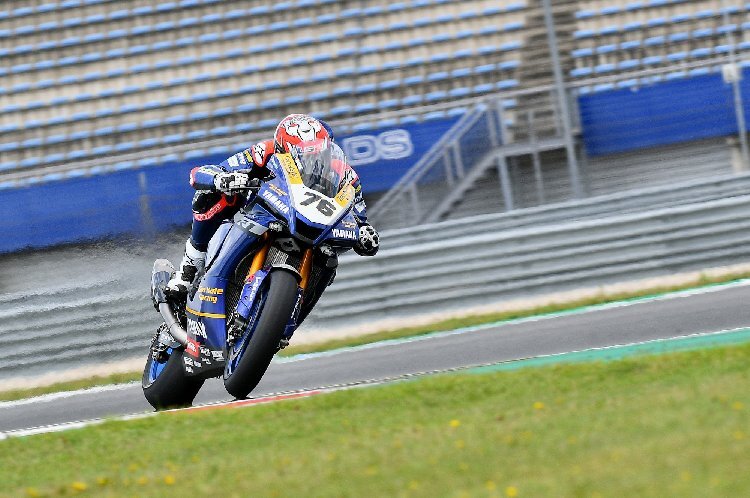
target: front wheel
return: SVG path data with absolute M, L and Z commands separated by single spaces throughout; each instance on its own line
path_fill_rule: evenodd
M 238 340 L 229 351 L 224 373 L 224 384 L 228 393 L 239 399 L 245 398 L 260 382 L 278 348 L 287 324 L 293 312 L 296 303 L 298 286 L 296 277 L 288 271 L 278 270 L 272 272 L 267 276 L 268 283 L 264 293 L 262 290 L 257 299 L 260 306 L 254 326 L 249 327 L 245 332 L 245 336 Z
M 160 360 L 154 359 L 151 350 L 145 365 L 142 380 L 142 384 L 144 395 L 149 403 L 157 410 L 191 405 L 198 392 L 204 383 L 204 379 L 186 376 L 182 365 L 184 352 L 183 348 L 175 349 L 169 348 L 164 352 L 169 357 Z

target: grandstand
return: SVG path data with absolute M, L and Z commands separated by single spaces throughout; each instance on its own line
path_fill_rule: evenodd
M 227 151 L 248 142 L 246 137 L 269 129 L 287 112 L 306 110 L 326 119 L 336 120 L 400 109 L 412 109 L 517 87 L 526 5 L 488 1 L 418 0 L 407 2 L 378 2 L 302 0 L 288 2 L 192 0 L 154 4 L 140 1 L 68 0 L 57 2 L 6 1 L 0 14 L 0 118 L 2 170 L 9 171 L 127 154 L 156 155 L 164 148 L 194 148 L 193 144 L 221 139 Z M 190 156 L 201 156 L 201 151 L 184 151 Z
M 447 172 L 418 177 L 442 182 L 445 188 L 415 184 L 425 195 L 444 195 L 447 187 L 462 193 L 457 199 L 442 203 L 435 219 L 529 206 L 622 189 L 639 183 L 632 178 L 649 171 L 642 163 L 654 149 L 637 156 L 639 148 L 656 146 L 673 147 L 683 139 L 710 140 L 715 159 L 704 168 L 688 146 L 679 147 L 681 162 L 672 161 L 669 173 L 646 175 L 645 184 L 672 181 L 684 167 L 685 179 L 731 171 L 734 145 L 716 141 L 717 134 L 674 133 L 672 142 L 632 141 L 626 151 L 596 145 L 620 140 L 601 124 L 608 118 L 590 111 L 621 89 L 636 90 L 680 80 L 702 82 L 691 103 L 722 83 L 698 79 L 716 76 L 723 65 L 736 57 L 744 68 L 744 54 L 750 47 L 750 5 L 726 0 L 554 0 L 552 14 L 559 54 L 552 55 L 540 0 L 309 0 L 191 0 L 152 2 L 141 0 L 5 0 L 0 9 L 0 188 L 171 163 L 192 164 L 233 152 L 266 135 L 285 113 L 304 111 L 331 121 L 341 133 L 465 116 L 479 102 L 484 102 L 488 128 L 467 127 L 463 132 L 489 135 L 484 144 L 458 137 L 454 142 L 440 142 L 444 158 L 419 167 Z M 581 165 L 581 186 L 568 168 L 563 123 L 552 70 L 556 59 L 561 66 L 573 113 L 572 131 Z M 706 106 L 706 112 L 732 111 L 732 104 L 720 100 Z M 464 165 L 446 158 L 452 154 L 469 154 Z M 628 95 L 618 95 L 617 106 L 628 107 Z M 737 135 L 729 126 L 722 127 L 723 136 Z M 640 106 L 649 105 L 642 91 Z M 615 174 L 608 165 L 622 165 Z M 676 113 L 671 119 L 690 119 Z M 613 152 L 632 154 L 622 158 Z

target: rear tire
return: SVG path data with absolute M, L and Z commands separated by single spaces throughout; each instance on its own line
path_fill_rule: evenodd
M 144 395 L 150 404 L 157 410 L 180 407 L 190 406 L 205 381 L 200 378 L 187 376 L 184 371 L 183 364 L 184 349 L 174 349 L 164 365 L 157 364 L 150 353 L 144 369 L 142 384 Z
M 294 310 L 296 302 L 298 286 L 296 277 L 290 272 L 283 270 L 274 270 L 267 276 L 269 282 L 265 304 L 259 312 L 259 316 L 252 337 L 243 344 L 244 350 L 237 353 L 241 356 L 234 370 L 229 375 L 225 366 L 224 384 L 228 393 L 239 399 L 245 398 L 257 385 L 266 371 L 273 357 L 278 350 L 281 339 Z M 227 358 L 227 366 L 232 359 Z

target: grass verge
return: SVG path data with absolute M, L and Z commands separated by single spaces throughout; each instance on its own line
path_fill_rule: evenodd
M 280 356 L 291 356 L 299 354 L 321 352 L 346 347 L 351 347 L 386 340 L 417 336 L 436 332 L 548 314 L 590 306 L 634 299 L 643 298 L 689 289 L 737 281 L 750 277 L 749 272 L 712 277 L 702 273 L 694 280 L 678 286 L 656 286 L 633 292 L 625 292 L 613 294 L 601 292 L 595 296 L 578 300 L 552 303 L 548 305 L 517 310 L 477 315 L 448 319 L 422 326 L 401 328 L 357 336 L 331 340 L 315 344 L 291 346 L 280 352 Z M 140 380 L 142 371 L 100 377 L 96 377 L 32 388 L 6 391 L 0 390 L 0 401 L 11 401 L 51 393 Z
M 0 496 L 89 494 L 97 496 L 176 496 L 188 493 L 199 496 L 721 496 L 746 496 L 750 488 L 750 391 L 750 344 L 655 356 L 638 357 L 607 363 L 596 362 L 481 374 L 445 375 L 393 385 L 339 392 L 306 399 L 240 409 L 163 414 L 146 419 L 109 423 L 80 430 L 0 441 Z
M 84 379 L 62 382 L 46 386 L 31 388 L 0 391 L 0 401 L 11 401 L 57 392 L 70 391 L 106 385 L 125 383 L 140 380 L 143 372 L 128 372 L 126 373 L 115 374 L 104 376 L 96 376 Z

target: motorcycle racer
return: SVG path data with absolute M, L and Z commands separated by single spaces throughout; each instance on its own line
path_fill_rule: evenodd
M 191 235 L 186 242 L 184 255 L 178 270 L 167 286 L 167 291 L 176 296 L 186 295 L 196 275 L 205 267 L 206 253 L 209 242 L 222 223 L 231 218 L 245 205 L 248 193 L 259 187 L 261 182 L 268 177 L 267 162 L 274 153 L 289 153 L 302 142 L 319 139 L 333 140 L 332 129 L 322 121 L 304 114 L 291 114 L 281 120 L 275 131 L 273 139 L 262 141 L 230 157 L 218 165 L 207 165 L 194 168 L 190 174 L 190 184 L 197 190 L 192 202 L 193 218 Z M 349 166 L 343 179 L 355 188 L 354 212 L 359 224 L 359 238 L 354 247 L 355 252 L 364 256 L 375 256 L 379 247 L 379 237 L 377 232 L 367 221 L 366 208 L 358 175 Z

